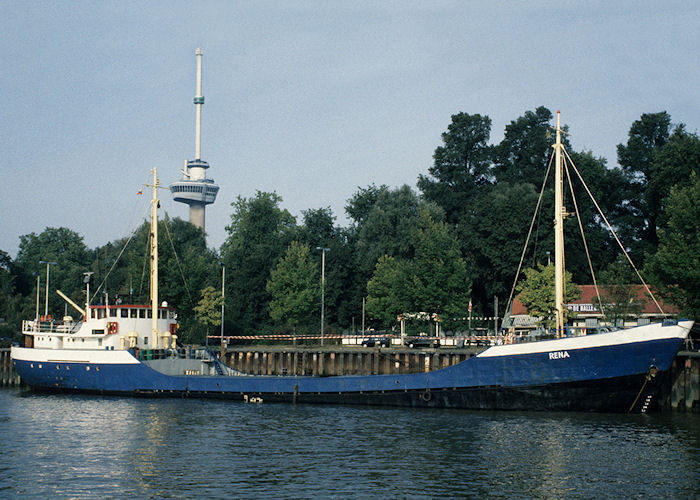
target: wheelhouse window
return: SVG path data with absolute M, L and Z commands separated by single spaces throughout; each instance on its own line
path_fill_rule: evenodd
M 117 309 L 113 308 L 111 309 L 109 309 L 109 316 L 112 317 L 117 317 Z
M 136 309 L 130 309 L 130 317 L 133 318 L 137 318 L 138 314 L 138 310 Z
M 140 309 L 138 310 L 139 318 L 146 318 L 146 310 L 144 309 Z
M 125 308 L 122 308 L 121 311 L 121 317 L 124 318 L 128 318 L 129 316 L 129 310 Z

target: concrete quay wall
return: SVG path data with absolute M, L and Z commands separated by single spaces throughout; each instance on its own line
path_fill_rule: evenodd
M 0 348 L 0 387 L 12 387 L 21 385 L 21 381 L 19 376 L 12 365 L 9 348 Z
M 467 349 L 453 350 L 432 349 L 407 351 L 396 349 L 376 349 L 355 347 L 318 349 L 310 348 L 279 348 L 262 346 L 256 347 L 230 348 L 226 351 L 224 361 L 231 367 L 243 373 L 258 375 L 309 375 L 318 376 L 400 374 L 425 372 L 447 367 L 466 360 L 480 351 Z

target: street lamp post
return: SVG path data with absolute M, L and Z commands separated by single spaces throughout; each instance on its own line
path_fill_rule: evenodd
M 317 250 L 321 250 L 322 254 L 322 266 L 321 289 L 322 294 L 321 301 L 321 345 L 323 345 L 324 329 L 324 317 L 325 295 L 325 253 L 331 250 L 330 248 L 316 247 Z
M 44 261 L 42 260 L 38 262 L 41 264 L 46 264 L 46 272 L 47 276 L 46 281 L 46 288 L 45 311 L 45 317 L 48 317 L 48 308 L 49 286 L 49 279 L 50 265 L 55 265 L 58 263 L 56 262 L 48 261 Z
M 36 305 L 35 326 L 37 326 L 39 321 L 39 308 L 40 286 L 40 273 L 36 273 L 37 280 L 37 284 Z
M 223 346 L 224 331 L 224 327 L 225 295 L 225 266 L 222 265 L 222 287 L 221 292 L 222 296 L 221 313 L 221 341 L 220 345 Z

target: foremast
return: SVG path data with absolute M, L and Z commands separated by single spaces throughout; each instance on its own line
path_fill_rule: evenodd
M 160 183 L 157 174 L 157 168 L 152 168 L 153 180 L 152 187 L 150 240 L 151 244 L 150 290 L 151 294 L 150 299 L 151 303 L 152 333 L 148 344 L 154 349 L 159 348 L 159 340 L 162 336 L 161 347 L 166 348 L 170 347 L 170 332 L 160 332 L 158 328 L 159 308 L 158 285 L 158 209 L 160 205 L 157 193 Z
M 556 324 L 557 336 L 560 337 L 564 334 L 565 316 L 565 310 L 564 297 L 565 293 L 564 286 L 565 269 L 564 260 L 564 246 L 563 223 L 566 214 L 563 204 L 563 157 L 562 153 L 563 147 L 561 140 L 560 111 L 557 111 L 556 140 L 555 144 L 552 146 L 555 150 L 555 217 L 554 221 L 555 243 L 555 292 Z

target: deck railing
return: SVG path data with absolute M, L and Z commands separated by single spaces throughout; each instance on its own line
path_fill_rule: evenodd
M 75 322 L 49 321 L 24 320 L 22 323 L 22 334 L 35 334 L 39 333 L 46 334 L 72 334 L 77 332 L 80 327 L 81 323 Z

